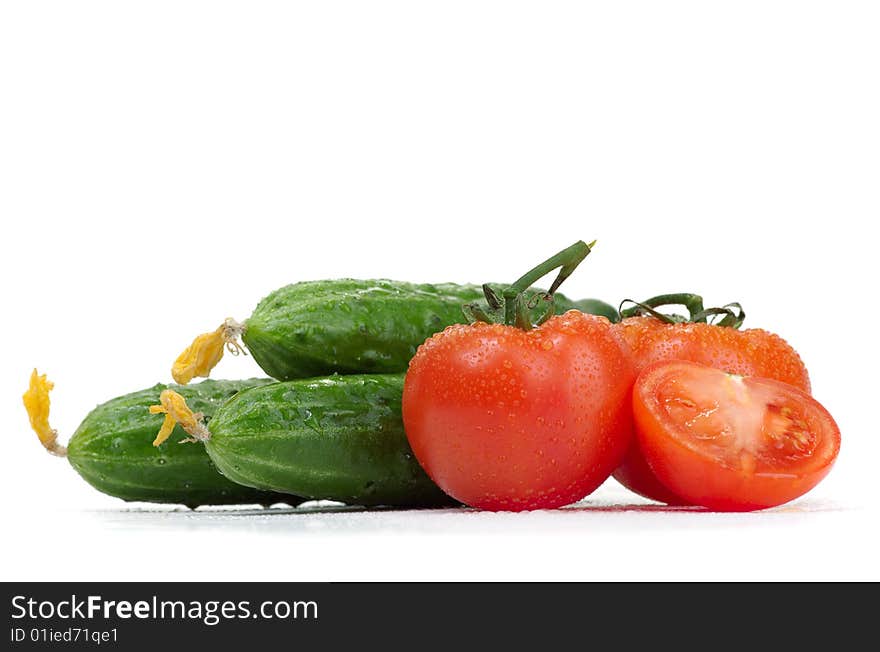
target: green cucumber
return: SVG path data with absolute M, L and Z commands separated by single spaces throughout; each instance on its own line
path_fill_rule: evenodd
M 72 466 L 87 482 L 100 491 L 123 500 L 182 504 L 192 507 L 207 504 L 267 504 L 282 502 L 295 505 L 303 501 L 299 498 L 260 491 L 234 483 L 220 474 L 201 445 L 177 443 L 188 435 L 177 425 L 170 439 L 159 447 L 152 447 L 151 442 L 164 418 L 160 415 L 150 414 L 149 410 L 163 389 L 170 388 L 180 393 L 191 407 L 210 420 L 221 404 L 241 390 L 261 386 L 273 381 L 266 379 L 252 379 L 242 381 L 208 380 L 188 386 L 158 384 L 151 388 L 120 396 L 98 406 L 87 415 L 68 443 L 67 457 Z
M 381 505 L 419 507 L 456 504 L 433 483 L 414 457 L 405 434 L 401 414 L 403 374 L 383 375 L 375 374 L 303 379 L 255 387 L 241 392 L 221 407 L 207 426 L 210 436 L 204 440 L 209 455 L 221 472 L 235 482 L 263 490 L 289 493 L 313 499 L 324 499 L 365 506 Z
M 335 374 L 404 372 L 418 346 L 429 337 L 450 325 L 465 322 L 462 304 L 482 300 L 483 292 L 480 286 L 448 284 L 417 284 L 387 280 L 338 279 L 295 283 L 276 290 L 263 299 L 243 326 L 242 339 L 256 361 L 267 374 L 280 380 Z M 557 313 L 578 309 L 617 321 L 617 311 L 606 303 L 591 299 L 576 303 L 557 293 L 554 307 Z

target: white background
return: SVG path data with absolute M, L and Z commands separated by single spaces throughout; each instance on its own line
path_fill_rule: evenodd
M 880 12 L 872 2 L 397 2 L 6 2 L 0 10 L 0 275 L 2 279 L 2 579 L 880 579 L 877 551 L 878 493 L 876 221 L 880 213 Z M 55 381 L 52 420 L 64 441 L 94 404 L 168 378 L 169 363 L 190 339 L 230 315 L 245 319 L 262 295 L 290 281 L 345 276 L 437 281 L 512 280 L 535 263 L 579 238 L 600 240 L 565 292 L 614 300 L 682 290 L 700 291 L 710 304 L 743 301 L 750 325 L 778 331 L 798 349 L 811 371 L 815 395 L 837 418 L 844 437 L 839 463 L 824 483 L 797 503 L 764 513 L 728 515 L 655 510 L 611 482 L 575 509 L 527 514 L 374 512 L 234 513 L 166 511 L 125 504 L 89 488 L 64 461 L 47 457 L 29 431 L 20 398 L 34 365 Z M 215 377 L 242 377 L 260 373 L 250 358 L 224 360 Z

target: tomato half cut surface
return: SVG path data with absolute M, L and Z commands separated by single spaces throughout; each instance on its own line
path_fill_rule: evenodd
M 654 474 L 671 491 L 689 502 L 719 511 L 747 511 L 780 505 L 805 494 L 826 476 L 840 451 L 840 432 L 831 415 L 811 396 L 793 386 L 774 380 L 744 377 L 685 361 L 672 361 L 651 365 L 639 375 L 633 393 L 633 409 L 639 447 Z

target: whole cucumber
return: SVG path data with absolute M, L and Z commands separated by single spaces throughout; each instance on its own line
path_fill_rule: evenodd
M 242 328 L 242 339 L 256 361 L 267 374 L 280 380 L 328 375 L 332 373 L 393 373 L 405 371 L 418 346 L 429 337 L 450 325 L 465 322 L 462 304 L 482 300 L 483 292 L 480 286 L 448 284 L 417 284 L 387 280 L 338 279 L 295 283 L 276 290 L 262 300 Z M 592 299 L 574 302 L 562 295 L 555 294 L 555 309 L 557 313 L 578 309 L 617 321 L 617 311 L 606 303 Z
M 207 422 L 225 401 L 244 389 L 257 387 L 272 382 L 268 379 L 251 379 L 242 381 L 208 380 L 187 386 L 157 384 L 153 387 L 115 398 L 98 406 L 86 416 L 68 443 L 67 458 L 75 470 L 90 484 L 101 492 L 129 501 L 139 501 L 182 504 L 192 507 L 208 504 L 239 504 L 284 502 L 295 505 L 303 500 L 294 496 L 282 496 L 239 485 L 224 477 L 218 472 L 202 445 L 177 443 L 188 436 L 178 425 L 169 441 L 155 449 L 150 443 L 162 421 L 162 417 L 150 413 L 149 408 L 163 389 L 171 388 L 180 393 L 194 410 L 202 413 Z
M 208 453 L 220 471 L 234 482 L 264 490 L 291 493 L 313 499 L 325 499 L 366 506 L 379 505 L 424 507 L 456 504 L 430 480 L 413 455 L 404 431 L 401 413 L 403 375 L 377 375 L 338 376 L 297 380 L 255 387 L 242 392 L 221 407 L 208 425 L 210 436 L 205 442 Z

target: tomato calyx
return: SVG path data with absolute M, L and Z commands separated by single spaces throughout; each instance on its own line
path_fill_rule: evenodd
M 559 252 L 530 270 L 511 285 L 504 288 L 500 294 L 487 283 L 482 286 L 486 303 L 473 302 L 463 305 L 463 311 L 470 323 L 479 322 L 502 324 L 526 331 L 542 324 L 554 314 L 554 295 L 562 283 L 568 278 L 591 251 L 596 244 L 595 240 L 590 243 L 579 241 Z M 529 293 L 529 288 L 541 278 L 559 267 L 557 276 L 547 291 Z M 537 316 L 533 321 L 533 312 L 540 306 Z
M 692 293 L 673 293 L 660 295 L 639 302 L 629 299 L 622 301 L 618 309 L 622 319 L 632 317 L 650 315 L 668 324 L 687 323 L 709 323 L 713 325 L 738 329 L 742 326 L 746 315 L 740 303 L 732 302 L 719 307 L 704 308 L 702 296 Z M 687 316 L 675 313 L 668 313 L 662 312 L 658 309 L 666 306 L 683 306 L 688 312 Z M 629 308 L 624 308 L 625 304 L 632 304 Z

